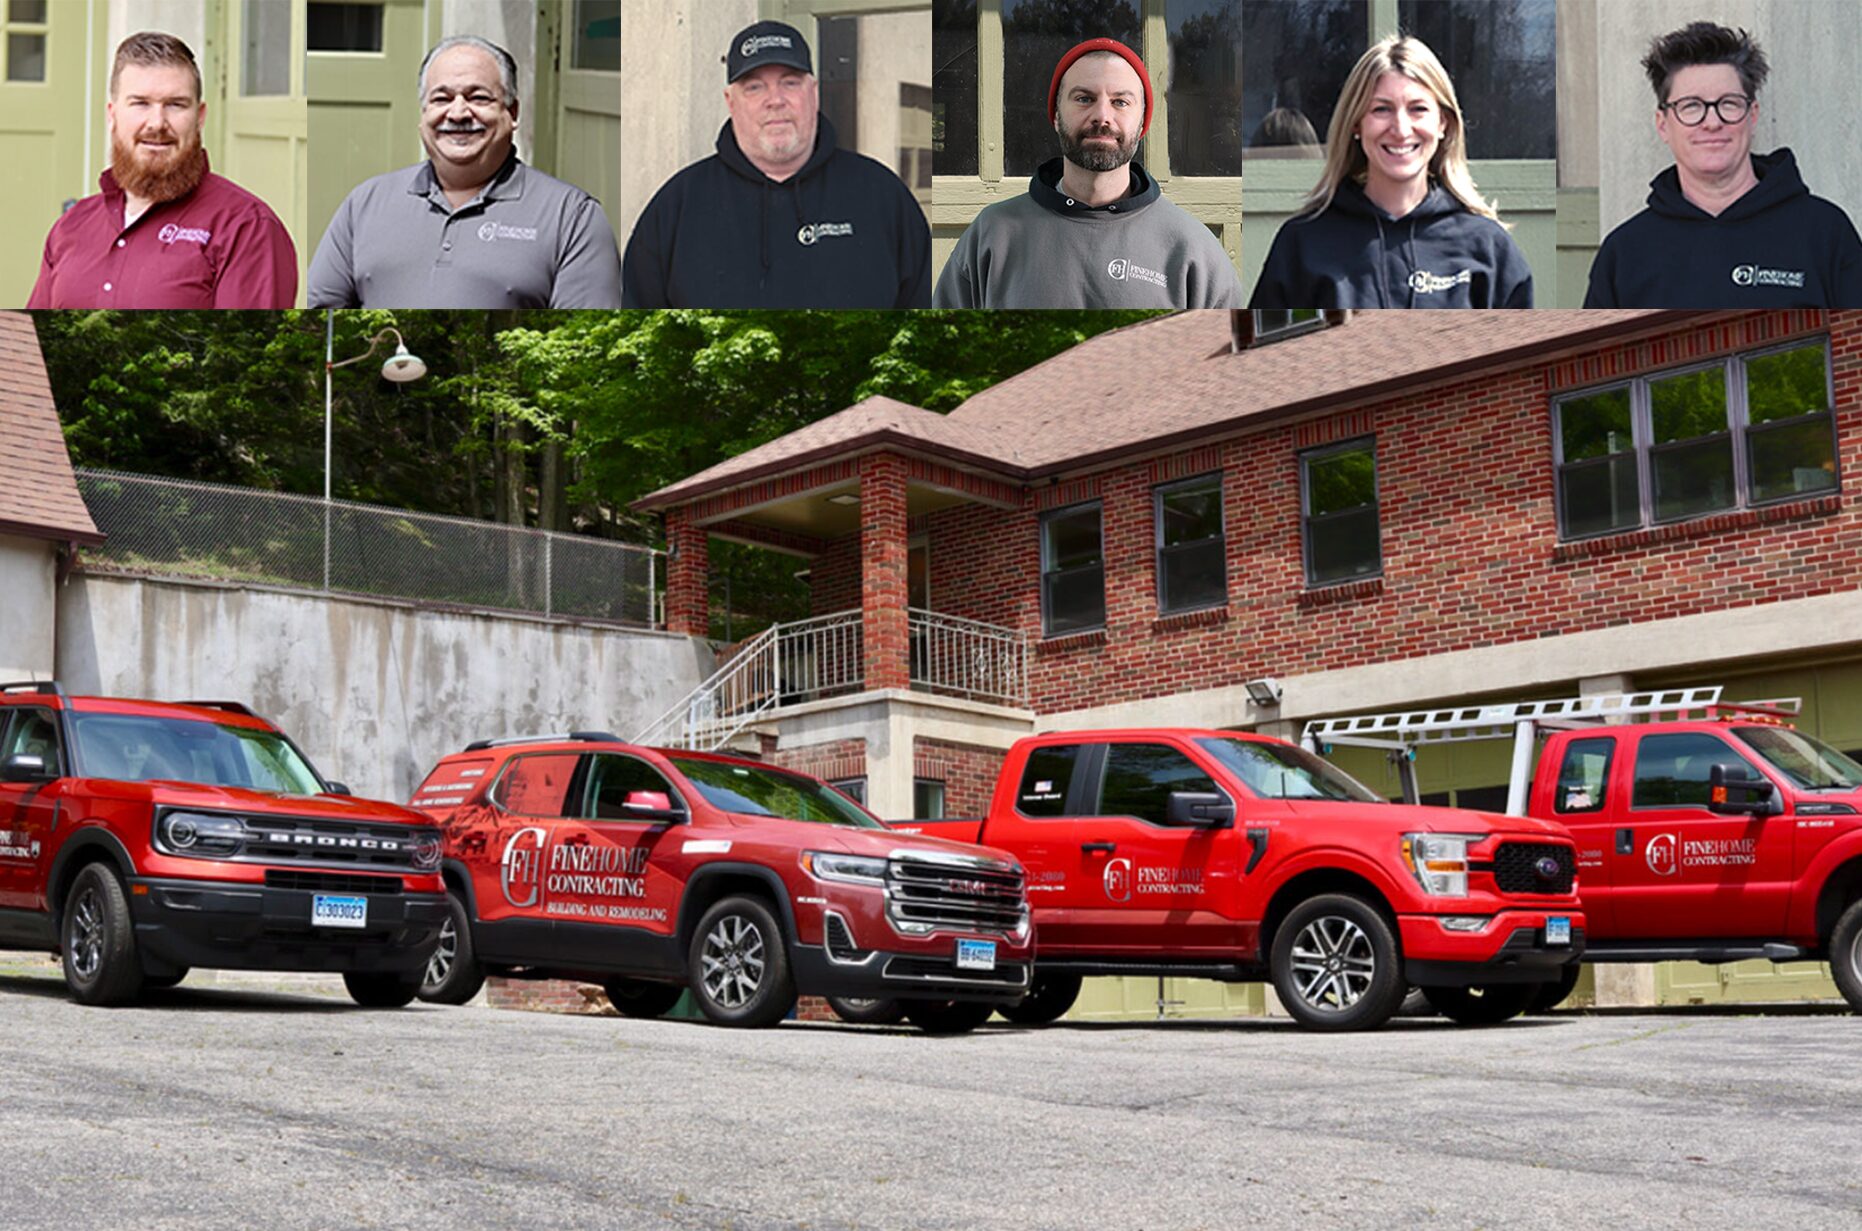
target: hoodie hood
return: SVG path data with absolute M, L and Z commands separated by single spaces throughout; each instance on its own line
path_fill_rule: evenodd
M 1124 198 L 1095 208 L 1068 196 L 1060 187 L 1065 165 L 1064 157 L 1056 157 L 1041 165 L 1030 181 L 1029 192 L 1034 201 L 1050 212 L 1079 221 L 1113 223 L 1136 215 L 1161 198 L 1161 188 L 1136 159 L 1127 164 L 1131 175 L 1131 190 Z
M 1788 148 L 1781 148 L 1771 153 L 1751 156 L 1751 162 L 1759 183 L 1716 216 L 1708 213 L 1692 203 L 1683 194 L 1677 168 L 1671 165 L 1651 181 L 1647 205 L 1657 214 L 1670 218 L 1737 224 L 1810 195 L 1797 166 L 1793 152 Z

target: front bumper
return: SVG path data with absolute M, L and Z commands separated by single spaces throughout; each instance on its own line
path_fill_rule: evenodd
M 130 882 L 130 903 L 137 944 L 145 967 L 153 971 L 184 967 L 284 971 L 415 973 L 425 968 L 449 909 L 444 894 L 355 894 L 367 898 L 367 926 L 357 929 L 311 926 L 313 891 L 193 880 L 138 878 Z
M 856 959 L 830 954 L 825 947 L 800 944 L 792 946 L 791 957 L 797 989 L 804 994 L 852 998 L 889 998 L 955 1000 L 1007 1004 L 1019 1002 L 1029 990 L 1033 959 L 1033 946 L 1009 949 L 999 937 L 990 937 L 999 945 L 996 966 L 988 972 L 955 967 L 955 939 L 912 952 L 875 950 L 862 952 Z
M 1476 933 L 1447 932 L 1437 915 L 1407 915 L 1398 917 L 1406 978 L 1412 985 L 1461 987 L 1494 984 L 1550 982 L 1559 978 L 1567 967 L 1579 961 L 1584 950 L 1586 920 L 1581 910 L 1508 910 L 1495 915 L 1484 930 Z M 1546 921 L 1553 916 L 1570 920 L 1571 938 L 1567 945 L 1546 944 Z

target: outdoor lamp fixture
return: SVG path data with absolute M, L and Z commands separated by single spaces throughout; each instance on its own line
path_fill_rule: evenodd
M 331 498 L 332 456 L 332 374 L 335 369 L 358 363 L 372 356 L 387 337 L 392 334 L 396 345 L 395 354 L 384 363 L 381 372 L 382 378 L 400 385 L 420 378 L 427 373 L 427 365 L 408 350 L 399 332 L 392 327 L 382 329 L 370 340 L 368 349 L 361 354 L 339 362 L 333 357 L 333 331 L 334 309 L 326 310 L 326 350 L 324 472 L 324 499 L 327 503 Z
M 1263 707 L 1275 706 L 1279 704 L 1283 692 L 1280 682 L 1272 677 L 1263 677 L 1246 681 L 1244 686 L 1251 704 Z

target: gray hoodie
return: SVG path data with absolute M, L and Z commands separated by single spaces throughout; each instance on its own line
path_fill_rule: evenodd
M 1063 163 L 1057 157 L 1036 170 L 1027 194 L 986 207 L 965 231 L 937 281 L 933 305 L 940 308 L 1186 308 L 1240 307 L 1243 303 L 1238 277 L 1224 249 L 1204 224 L 1163 197 L 1157 184 L 1136 161 L 1131 162 L 1132 194 L 1097 209 L 1065 196 L 1059 187 Z

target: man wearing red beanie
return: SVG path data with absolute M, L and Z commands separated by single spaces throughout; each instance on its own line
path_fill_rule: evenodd
M 1071 48 L 1058 62 L 1048 89 L 1048 109 L 1062 153 L 1036 170 L 1027 194 L 986 207 L 965 231 L 939 278 L 933 300 L 937 307 L 1015 308 L 1239 307 L 1243 301 L 1234 266 L 1207 227 L 1168 200 L 1133 156 L 1151 121 L 1153 87 L 1139 55 L 1112 39 L 1092 39 Z

